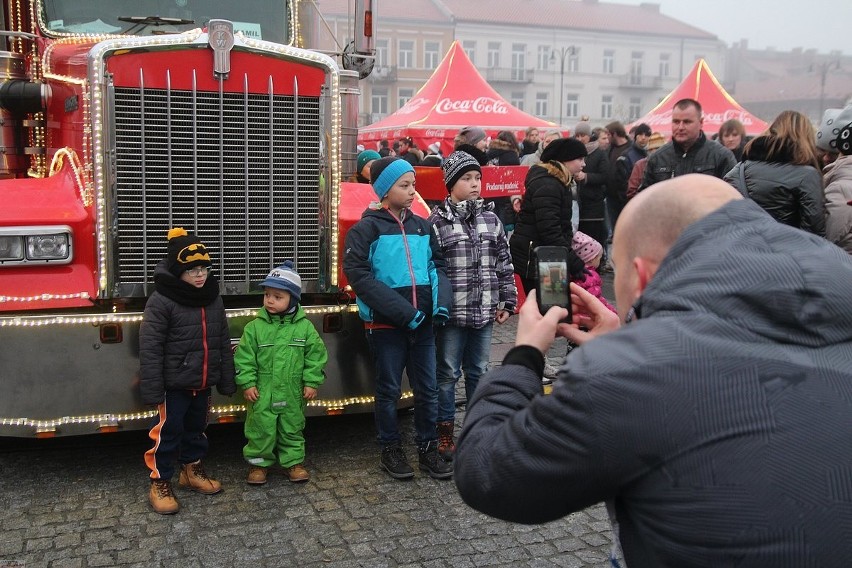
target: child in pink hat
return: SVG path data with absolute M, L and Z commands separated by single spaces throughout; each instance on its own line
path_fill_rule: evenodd
M 572 280 L 600 300 L 609 309 L 615 313 L 615 308 L 602 296 L 602 280 L 597 270 L 600 265 L 603 253 L 603 246 L 596 240 L 583 232 L 577 231 L 573 234 L 572 244 L 572 248 L 574 252 L 585 264 L 586 273 L 582 279 Z

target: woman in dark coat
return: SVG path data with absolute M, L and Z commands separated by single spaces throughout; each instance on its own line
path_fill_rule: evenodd
M 587 153 L 585 145 L 574 137 L 552 141 L 542 153 L 542 163 L 530 167 L 525 182 L 525 191 L 514 232 L 510 240 L 510 250 L 515 271 L 520 277 L 524 292 L 528 294 L 535 287 L 536 275 L 532 251 L 539 246 L 564 246 L 568 250 L 570 263 L 569 267 L 572 277 L 583 275 L 584 263 L 572 252 L 572 204 L 571 187 L 574 175 L 583 169 Z
M 822 178 L 817 157 L 814 130 L 808 118 L 797 111 L 783 111 L 774 121 L 767 132 L 749 142 L 745 148 L 742 160 L 723 178 L 746 197 L 752 199 L 778 221 L 819 235 L 825 236 L 825 208 Z

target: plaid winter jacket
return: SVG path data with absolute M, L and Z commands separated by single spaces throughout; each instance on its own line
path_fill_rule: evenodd
M 429 217 L 447 265 L 447 271 L 453 292 L 453 306 L 450 312 L 449 324 L 464 327 L 480 328 L 494 320 L 498 306 L 513 312 L 517 299 L 517 292 L 514 280 L 514 272 L 504 228 L 493 210 L 493 204 L 484 204 L 483 200 L 465 201 L 454 205 L 448 197 L 442 204 L 435 208 Z

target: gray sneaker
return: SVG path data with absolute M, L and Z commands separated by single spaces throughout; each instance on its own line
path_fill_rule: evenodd
M 452 477 L 453 469 L 452 463 L 444 460 L 439 454 L 437 440 L 429 443 L 424 447 L 419 449 L 419 468 L 431 477 L 435 479 L 448 479 Z
M 407 460 L 403 449 L 399 443 L 382 447 L 381 462 L 381 467 L 392 477 L 396 479 L 409 479 L 414 476 L 414 472 Z

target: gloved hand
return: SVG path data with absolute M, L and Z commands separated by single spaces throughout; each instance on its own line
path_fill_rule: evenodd
M 446 325 L 448 321 L 449 317 L 449 313 L 447 309 L 443 307 L 439 307 L 433 317 L 433 323 L 437 326 L 442 327 Z
M 409 322 L 407 327 L 412 330 L 416 329 L 421 324 L 425 321 L 426 315 L 422 311 L 418 310 L 415 315 L 413 319 Z
M 569 259 L 569 269 L 571 280 L 578 281 L 584 280 L 587 273 L 585 269 L 585 264 L 570 248 L 568 257 Z

